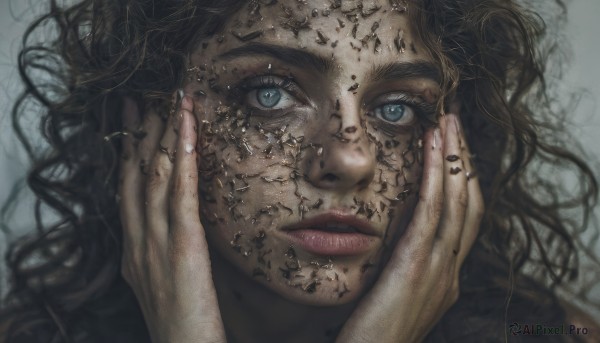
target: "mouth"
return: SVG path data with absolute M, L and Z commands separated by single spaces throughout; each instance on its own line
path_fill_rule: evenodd
M 376 244 L 381 235 L 369 222 L 340 210 L 331 210 L 323 214 L 303 220 L 295 224 L 283 228 L 282 231 L 288 235 L 292 243 L 310 253 L 318 255 L 337 256 L 359 255 L 371 251 Z

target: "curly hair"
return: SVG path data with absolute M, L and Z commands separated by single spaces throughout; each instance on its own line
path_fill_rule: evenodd
M 12 110 L 13 128 L 33 161 L 27 181 L 37 198 L 36 214 L 37 232 L 12 243 L 6 256 L 11 285 L 0 315 L 0 335 L 8 342 L 60 342 L 149 341 L 145 324 L 133 294 L 120 275 L 122 241 L 116 196 L 121 145 L 117 133 L 122 130 L 122 107 L 124 96 L 136 100 L 140 107 L 166 105 L 174 89 L 181 83 L 187 56 L 201 38 L 216 34 L 226 19 L 249 2 L 233 0 L 166 0 L 162 1 L 120 0 L 83 0 L 65 8 L 51 0 L 49 12 L 31 24 L 25 34 L 19 58 L 19 70 L 25 89 Z M 598 195 L 598 183 L 576 144 L 564 145 L 552 135 L 560 133 L 563 118 L 554 112 L 544 76 L 550 54 L 556 46 L 541 48 L 547 29 L 540 17 L 511 0 L 424 0 L 410 4 L 410 14 L 416 32 L 443 70 L 443 93 L 457 96 L 462 102 L 461 114 L 487 205 L 479 236 L 461 271 L 461 297 L 427 337 L 432 341 L 481 341 L 503 338 L 508 320 L 565 323 L 566 319 L 557 295 L 557 288 L 576 281 L 581 253 L 587 251 L 574 237 L 586 229 Z M 41 132 L 50 147 L 42 154 L 35 153 L 20 121 L 30 104 L 42 105 Z M 550 180 L 537 172 L 541 167 L 577 173 L 580 186 L 576 194 L 566 192 L 559 180 Z M 60 218 L 56 223 L 45 223 L 39 210 L 45 205 Z M 37 32 L 47 32 L 50 25 L 57 34 L 45 42 L 32 40 Z M 566 211 L 577 208 L 583 219 L 574 221 Z M 564 14 L 567 6 L 556 0 Z M 47 74 L 50 78 L 39 78 L 39 73 Z

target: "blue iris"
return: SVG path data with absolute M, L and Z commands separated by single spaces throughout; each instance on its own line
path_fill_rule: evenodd
M 396 122 L 403 118 L 406 111 L 406 106 L 402 104 L 387 104 L 376 109 L 376 112 L 379 112 L 380 116 L 385 120 L 392 122 Z
M 282 94 L 280 90 L 276 88 L 262 88 L 257 90 L 257 101 L 263 106 L 267 108 L 271 108 L 278 104 L 282 96 Z

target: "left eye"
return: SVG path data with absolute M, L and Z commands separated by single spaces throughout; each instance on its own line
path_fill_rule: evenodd
M 412 122 L 415 117 L 414 111 L 411 107 L 404 104 L 398 103 L 389 103 L 376 107 L 374 110 L 375 115 L 380 118 L 386 121 L 396 124 L 407 124 Z
M 287 108 L 294 104 L 294 98 L 286 91 L 279 87 L 270 87 L 256 88 L 250 91 L 247 95 L 247 103 L 251 106 L 261 109 L 270 110 Z

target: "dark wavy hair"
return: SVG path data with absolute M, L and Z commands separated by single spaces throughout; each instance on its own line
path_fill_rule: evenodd
M 117 133 L 122 130 L 122 107 L 124 96 L 136 100 L 140 107 L 165 105 L 182 80 L 187 56 L 201 38 L 215 34 L 231 14 L 252 2 L 264 6 L 275 1 L 201 0 L 83 0 L 64 8 L 50 0 L 49 11 L 26 30 L 19 58 L 19 70 L 25 89 L 12 110 L 13 128 L 33 161 L 26 181 L 36 197 L 36 232 L 11 243 L 5 259 L 9 268 L 10 291 L 4 300 L 0 317 L 0 339 L 9 342 L 149 342 L 145 324 L 134 296 L 120 274 L 122 232 L 116 203 L 117 169 L 121 146 Z M 408 5 L 416 33 L 443 69 L 443 90 L 448 99 L 455 94 L 462 102 L 461 114 L 486 202 L 486 211 L 478 238 L 461 271 L 461 297 L 427 337 L 431 342 L 503 340 L 509 322 L 566 323 L 565 312 L 557 296 L 557 289 L 577 281 L 580 255 L 591 252 L 575 238 L 587 228 L 598 196 L 598 184 L 578 145 L 561 132 L 564 118 L 558 114 L 544 76 L 552 53 L 558 46 L 545 38 L 547 29 L 542 19 L 513 0 L 420 0 Z M 40 106 L 41 133 L 49 146 L 43 153 L 35 152 L 21 121 L 32 105 Z M 548 179 L 539 170 L 572 172 L 577 176 L 580 188 L 569 193 L 559 180 Z M 41 208 L 50 208 L 58 220 L 50 224 L 42 218 Z M 50 39 L 35 40 L 39 33 L 52 34 Z M 558 0 L 554 2 L 565 16 L 566 6 Z M 564 336 L 547 337 L 558 340 Z

